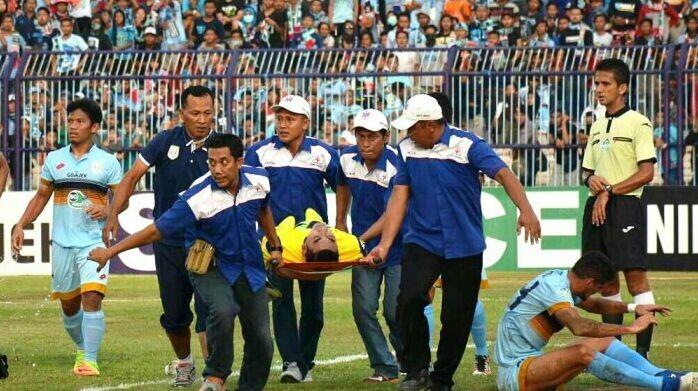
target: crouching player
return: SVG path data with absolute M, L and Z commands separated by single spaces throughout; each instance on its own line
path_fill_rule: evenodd
M 625 385 L 660 391 L 677 391 L 698 390 L 698 372 L 684 373 L 658 368 L 614 337 L 625 334 L 636 334 L 658 322 L 652 314 L 658 312 L 666 316 L 670 310 L 663 306 L 626 304 L 597 297 L 590 297 L 615 280 L 616 269 L 606 256 L 599 252 L 590 252 L 583 255 L 571 270 L 550 270 L 538 276 L 521 288 L 509 303 L 499 325 L 494 359 L 499 366 L 497 383 L 499 390 L 511 391 L 552 389 L 570 380 L 585 370 L 602 380 Z M 597 314 L 619 314 L 634 311 L 639 317 L 629 326 L 600 323 L 593 320 L 581 317 L 575 306 Z M 584 337 L 564 348 L 543 354 L 542 350 L 552 335 L 566 326 L 574 335 Z

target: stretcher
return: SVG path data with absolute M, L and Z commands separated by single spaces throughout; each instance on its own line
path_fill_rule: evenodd
M 271 262 L 272 269 L 278 276 L 291 279 L 306 280 L 318 280 L 326 278 L 333 274 L 350 269 L 354 267 L 366 267 L 370 266 L 367 262 L 356 261 L 334 262 L 314 262 L 292 263 L 286 263 L 282 266 L 278 268 L 276 260 Z M 376 265 L 381 263 L 381 259 L 373 259 Z

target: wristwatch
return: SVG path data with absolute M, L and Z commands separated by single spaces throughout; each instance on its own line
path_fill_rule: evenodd
M 283 252 L 283 247 L 281 246 L 269 246 L 269 252 L 277 251 L 279 252 Z
M 613 186 L 609 184 L 607 185 L 605 185 L 604 188 L 609 195 L 609 196 L 613 196 Z

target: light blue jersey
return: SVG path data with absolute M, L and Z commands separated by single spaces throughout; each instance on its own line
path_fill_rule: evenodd
M 49 153 L 41 173 L 42 181 L 51 183 L 54 189 L 54 201 L 52 238 L 53 242 L 65 248 L 79 248 L 91 246 L 102 241 L 102 229 L 104 222 L 94 220 L 82 209 L 90 204 L 98 206 L 103 206 L 107 204 L 107 192 L 109 188 L 117 185 L 122 180 L 122 167 L 114 156 L 94 146 L 83 156 L 78 160 L 71 152 L 71 146 L 70 145 Z
M 567 270 L 551 270 L 539 275 L 519 290 L 508 304 L 505 312 L 499 324 L 495 352 L 495 361 L 501 367 L 519 366 L 525 358 L 542 355 L 541 351 L 554 333 L 559 331 L 564 327 L 554 318 L 554 313 L 562 309 L 570 308 L 581 302 L 580 298 L 573 297 L 570 288 Z

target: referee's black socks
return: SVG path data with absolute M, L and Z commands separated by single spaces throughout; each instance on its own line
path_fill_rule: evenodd
M 636 335 L 636 351 L 644 357 L 647 358 L 650 348 L 653 330 L 653 326 L 651 324 L 649 327 Z M 649 291 L 633 296 L 633 302 L 638 305 L 642 304 L 647 305 L 655 303 L 652 291 Z
M 604 323 L 611 324 L 622 325 L 623 323 L 623 314 L 620 314 L 616 315 L 602 315 L 602 320 Z M 622 340 L 621 335 L 616 336 L 616 337 L 619 341 Z

